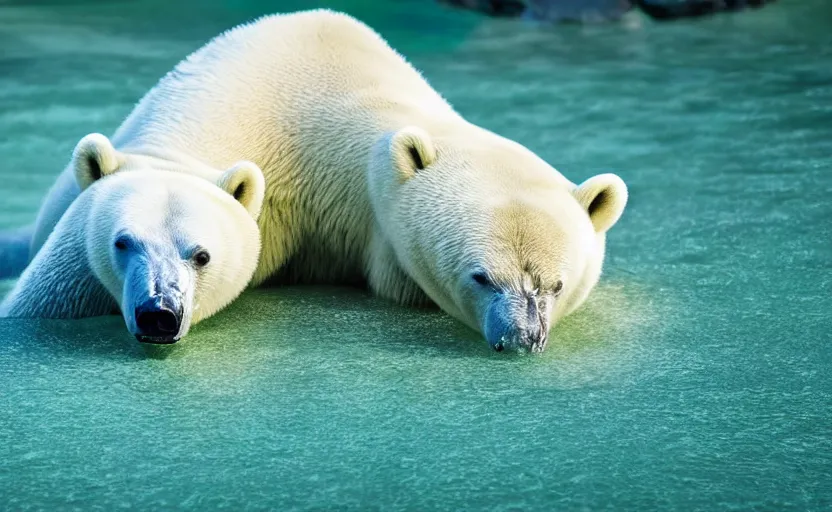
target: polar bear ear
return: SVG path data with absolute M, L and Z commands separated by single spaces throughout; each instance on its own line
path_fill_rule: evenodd
M 115 172 L 120 164 L 120 155 L 106 136 L 96 133 L 84 136 L 74 149 L 72 160 L 76 182 L 82 191 L 99 179 Z
M 612 227 L 619 219 L 622 214 L 628 200 L 628 190 L 623 180 L 614 174 L 601 174 L 588 179 L 574 190 L 574 195 L 579 203 L 586 210 L 597 233 L 604 233 Z
M 262 171 L 256 164 L 248 161 L 239 161 L 221 175 L 218 186 L 234 197 L 249 213 L 256 221 L 259 217 L 265 195 L 265 180 Z
M 422 170 L 431 165 L 436 159 L 436 152 L 430 135 L 419 127 L 410 126 L 401 129 L 392 136 L 390 144 L 390 153 L 393 165 L 396 170 L 401 181 L 406 181 Z

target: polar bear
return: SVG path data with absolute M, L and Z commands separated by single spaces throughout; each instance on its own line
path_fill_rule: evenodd
M 119 151 L 113 164 L 128 170 L 158 168 L 193 173 L 210 179 L 241 158 L 261 166 L 266 180 L 264 211 L 259 220 L 263 244 L 253 283 L 361 283 L 379 295 L 406 304 L 435 304 L 483 334 L 494 349 L 542 349 L 556 320 L 576 309 L 598 281 L 604 257 L 606 232 L 618 221 L 627 201 L 627 188 L 619 177 L 605 173 L 576 186 L 525 147 L 467 121 L 444 100 L 410 64 L 369 27 L 347 15 L 322 9 L 283 15 L 271 15 L 222 33 L 176 66 L 139 103 L 111 139 Z M 75 194 L 67 169 L 50 192 L 39 215 L 32 246 L 35 251 Z
M 191 325 L 214 314 L 235 298 L 248 284 L 257 266 L 260 244 L 259 232 L 256 222 L 262 203 L 265 185 L 262 173 L 257 166 L 248 162 L 239 162 L 223 174 L 217 186 L 205 180 L 187 174 L 153 170 L 142 172 L 120 172 L 100 180 L 115 171 L 113 156 L 117 154 L 104 136 L 94 134 L 86 137 L 78 144 L 73 161 L 78 188 L 83 191 L 62 217 L 44 245 L 0 306 L 0 317 L 76 318 L 103 315 L 120 310 L 128 329 L 140 342 L 173 343 L 186 335 Z

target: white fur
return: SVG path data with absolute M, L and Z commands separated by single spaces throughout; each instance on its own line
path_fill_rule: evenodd
M 160 249 L 140 254 L 129 252 L 127 258 L 168 258 L 167 267 L 175 270 L 171 278 L 187 285 L 182 294 L 188 301 L 185 311 L 189 326 L 214 314 L 235 298 L 248 284 L 257 264 L 260 242 L 256 220 L 245 206 L 234 199 L 229 191 L 204 180 L 186 174 L 149 170 L 142 173 L 123 172 L 98 181 L 79 171 L 79 183 L 90 185 L 69 208 L 34 259 L 0 306 L 0 317 L 78 318 L 108 314 L 121 309 L 130 329 L 133 311 L 124 304 L 124 298 L 132 295 L 131 286 L 148 286 L 147 282 L 131 282 L 124 274 L 130 262 L 121 262 L 113 241 L 126 232 L 144 246 Z M 262 174 L 257 182 L 258 168 L 241 166 L 245 170 L 233 172 L 255 178 L 248 183 L 254 204 L 262 203 Z M 196 245 L 210 251 L 210 262 L 205 267 L 196 269 L 188 258 Z M 75 154 L 102 154 L 100 145 L 90 145 L 87 140 L 80 142 Z M 223 176 L 226 182 L 241 182 L 240 176 Z
M 161 168 L 193 173 L 217 182 L 217 173 L 244 158 L 262 167 L 266 180 L 266 197 L 259 223 L 264 244 L 253 282 L 367 282 L 377 294 L 405 303 L 435 302 L 476 329 L 484 328 L 477 312 L 483 299 L 472 297 L 461 281 L 478 257 L 518 283 L 527 281 L 511 250 L 536 261 L 550 281 L 563 276 L 568 287 L 553 309 L 564 314 L 577 307 L 598 279 L 603 258 L 604 233 L 617 220 L 626 201 L 626 188 L 618 182 L 592 182 L 593 188 L 577 187 L 524 147 L 465 121 L 421 76 L 373 30 L 346 15 L 320 10 L 267 17 L 223 33 L 183 61 L 146 95 L 112 138 L 126 169 Z M 42 210 L 34 248 L 73 195 L 70 182 L 61 177 Z M 600 191 L 608 191 L 606 205 L 591 221 L 586 210 Z M 525 233 L 525 241 L 499 238 L 513 229 Z M 414 150 L 427 168 L 417 169 L 413 161 Z

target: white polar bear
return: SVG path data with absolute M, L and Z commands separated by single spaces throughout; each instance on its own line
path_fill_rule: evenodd
M 172 343 L 184 336 L 192 325 L 222 309 L 247 286 L 257 265 L 260 241 L 256 220 L 262 204 L 265 185 L 262 172 L 251 162 L 240 162 L 222 175 L 217 186 L 207 181 L 187 174 L 162 171 L 126 172 L 98 179 L 114 172 L 117 153 L 103 136 L 94 134 L 84 138 L 76 148 L 74 160 L 79 189 L 84 190 L 63 216 L 37 255 L 0 306 L 0 317 L 76 318 L 103 315 L 120 310 L 129 331 L 143 342 Z
M 179 64 L 143 98 L 111 139 L 119 151 L 118 167 L 129 170 L 159 168 L 192 173 L 211 179 L 238 159 L 250 160 L 260 166 L 267 180 L 264 212 L 259 221 L 263 245 L 253 282 L 363 283 L 379 295 L 409 304 L 432 302 L 485 335 L 494 349 L 515 348 L 542 349 L 556 320 L 578 308 L 599 279 L 604 256 L 605 234 L 619 219 L 627 200 L 627 188 L 617 175 L 599 175 L 577 187 L 525 147 L 466 121 L 395 51 L 372 29 L 345 14 L 317 10 L 265 17 L 222 34 Z M 40 213 L 32 246 L 35 251 L 76 194 L 67 170 L 51 191 Z

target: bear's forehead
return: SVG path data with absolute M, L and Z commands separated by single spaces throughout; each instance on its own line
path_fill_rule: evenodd
M 554 205 L 558 198 L 552 197 L 551 201 L 543 200 L 532 201 L 523 199 L 509 202 L 494 208 L 493 217 L 493 235 L 498 239 L 506 243 L 522 246 L 542 244 L 550 247 L 550 241 L 567 240 L 573 237 L 577 231 L 584 228 L 575 218 L 572 205 L 564 205 L 560 209 Z
M 116 210 L 122 213 L 118 216 L 109 216 L 112 222 L 123 225 L 129 220 L 129 230 L 144 237 L 157 237 L 167 234 L 176 237 L 185 237 L 201 232 L 218 230 L 225 226 L 235 214 L 215 198 L 198 191 L 166 187 L 158 186 L 138 187 L 128 194 L 122 194 L 118 201 L 107 206 L 108 211 Z
M 514 180 L 519 179 L 532 181 L 523 183 L 525 188 L 538 185 L 548 186 L 561 186 L 567 184 L 565 178 L 548 164 L 535 154 L 513 142 L 500 138 L 489 138 L 488 144 L 483 144 L 482 140 L 472 139 L 454 139 L 452 146 L 441 146 L 437 149 L 440 155 L 452 160 L 456 160 L 466 167 L 490 174 L 490 179 L 502 177 Z
M 491 225 L 488 248 L 490 258 L 497 266 L 514 273 L 520 272 L 529 275 L 536 280 L 549 280 L 558 279 L 558 275 L 568 270 L 572 261 L 580 257 L 588 221 L 574 218 L 574 212 L 561 214 L 548 208 L 540 208 L 525 202 L 515 202 L 496 209 Z
M 238 212 L 215 198 L 200 194 L 192 194 L 187 191 L 178 190 L 170 194 L 165 217 L 165 225 L 184 233 L 203 233 L 207 231 L 218 231 L 232 223 Z

